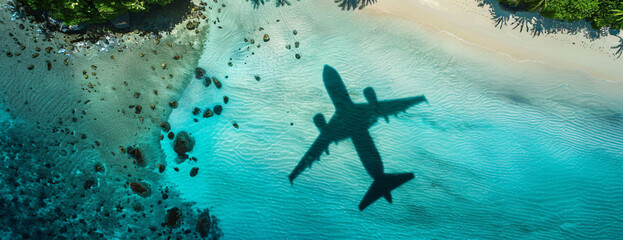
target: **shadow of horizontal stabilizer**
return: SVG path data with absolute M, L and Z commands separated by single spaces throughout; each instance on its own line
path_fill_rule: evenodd
M 414 178 L 414 173 L 395 173 L 393 174 L 386 174 L 376 179 L 366 193 L 359 205 L 359 210 L 362 211 L 375 201 L 384 196 L 388 202 L 392 203 L 391 191 L 405 183 Z

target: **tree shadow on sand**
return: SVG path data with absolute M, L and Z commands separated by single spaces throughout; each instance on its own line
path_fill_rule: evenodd
M 269 0 L 246 0 L 246 1 L 251 3 L 255 9 L 259 8 L 260 5 L 264 5 L 267 2 L 269 2 Z M 288 6 L 291 5 L 290 1 L 286 0 L 276 0 L 275 3 L 276 7 L 278 7 L 288 5 Z
M 377 0 L 334 0 L 342 10 L 354 10 L 358 9 L 360 10 L 366 6 L 373 4 L 377 2 Z M 270 0 L 245 0 L 253 5 L 253 7 L 257 9 L 258 8 L 262 5 L 265 5 Z M 274 4 L 278 7 L 287 5 L 291 5 L 290 1 L 286 0 L 276 0 Z
M 606 32 L 592 29 L 590 23 L 579 20 L 579 21 L 568 22 L 560 20 L 548 19 L 541 16 L 536 12 L 528 12 L 518 11 L 519 9 L 510 8 L 502 5 L 496 0 L 476 0 L 481 3 L 478 5 L 482 7 L 489 6 L 493 21 L 496 27 L 501 28 L 508 26 L 512 27 L 514 29 L 518 29 L 522 32 L 524 31 L 531 33 L 535 37 L 545 34 L 565 33 L 570 34 L 583 34 L 586 38 L 593 40 L 609 34 Z
M 618 38 L 619 38 L 619 44 L 610 48 L 614 49 L 618 50 L 613 54 L 617 59 L 621 57 L 623 53 L 623 38 L 619 36 L 615 36 Z
M 610 32 L 605 29 L 597 30 L 592 28 L 590 23 L 580 20 L 569 22 L 558 20 L 550 19 L 543 17 L 538 12 L 524 12 L 517 9 L 506 7 L 500 4 L 498 0 L 477 0 L 480 7 L 489 6 L 494 26 L 500 28 L 508 26 L 517 29 L 521 32 L 525 31 L 530 33 L 534 38 L 543 34 L 553 34 L 562 33 L 575 35 L 579 34 L 592 41 L 610 35 L 615 36 L 622 39 L 616 35 L 619 31 L 612 31 Z M 614 55 L 619 59 L 623 53 L 623 38 L 620 43 L 611 49 L 618 49 Z

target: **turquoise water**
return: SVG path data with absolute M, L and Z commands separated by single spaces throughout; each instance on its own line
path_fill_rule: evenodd
M 255 11 L 248 2 L 229 3 L 219 18 L 222 29 L 212 27 L 199 66 L 224 83 L 222 88 L 206 87 L 197 79 L 189 85 L 169 119 L 173 132 L 188 131 L 197 143 L 190 154 L 199 160 L 177 164 L 171 141 L 165 138 L 161 143 L 170 164 L 179 167 L 180 172 L 168 172 L 168 179 L 175 183 L 185 199 L 196 201 L 196 208 L 209 207 L 220 219 L 225 239 L 463 239 L 467 238 L 486 239 L 515 238 L 536 239 L 617 239 L 623 235 L 623 103 L 620 84 L 593 78 L 580 71 L 561 69 L 544 63 L 518 62 L 498 54 L 467 47 L 457 41 L 430 34 L 424 29 L 396 19 L 371 17 L 359 12 L 343 12 L 330 3 L 314 3 L 302 1 L 285 8 L 261 7 Z M 291 187 L 287 177 L 319 133 L 311 119 L 318 112 L 329 118 L 335 111 L 322 82 L 322 66 L 327 63 L 337 69 L 355 102 L 365 102 L 362 91 L 365 87 L 374 86 L 379 100 L 425 95 L 430 103 L 417 105 L 369 129 L 385 165 L 386 172 L 413 172 L 416 178 L 393 191 L 393 205 L 381 199 L 362 212 L 356 208 L 372 181 L 362 166 L 351 141 L 329 146 L 330 153 L 296 179 Z M 193 117 L 192 108 L 214 107 L 217 103 L 225 106 L 222 115 L 209 118 Z M 192 179 L 187 173 L 193 167 L 199 167 L 199 174 Z M 270 42 L 260 41 L 265 33 L 270 34 Z M 245 43 L 244 38 L 255 39 L 255 44 Z M 223 96 L 229 96 L 229 103 L 223 104 Z

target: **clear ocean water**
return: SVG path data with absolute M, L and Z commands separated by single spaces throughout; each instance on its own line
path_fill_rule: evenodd
M 225 239 L 578 239 L 617 239 L 623 237 L 623 101 L 610 82 L 594 78 L 580 71 L 561 69 L 551 64 L 513 60 L 503 55 L 468 46 L 456 40 L 428 34 L 428 30 L 398 19 L 376 18 L 357 12 L 342 11 L 331 2 L 309 1 L 293 2 L 292 6 L 275 8 L 270 4 L 255 9 L 247 2 L 230 2 L 219 18 L 221 29 L 212 27 L 199 66 L 223 83 L 223 88 L 207 87 L 199 80 L 192 81 L 169 119 L 173 132 L 188 131 L 197 143 L 189 154 L 199 160 L 177 163 L 170 139 L 160 141 L 169 162 L 180 169 L 180 173 L 170 172 L 168 177 L 187 200 L 196 202 L 196 208 L 209 207 L 220 219 Z M 388 172 L 413 172 L 416 178 L 393 191 L 393 205 L 381 198 L 362 212 L 356 208 L 372 181 L 362 166 L 352 143 L 348 140 L 329 147 L 330 155 L 323 154 L 320 161 L 289 185 L 288 176 L 319 133 L 311 118 L 319 112 L 330 118 L 335 110 L 321 80 L 323 64 L 332 65 L 341 75 L 354 102 L 366 102 L 361 90 L 371 85 L 381 100 L 424 94 L 429 102 L 415 106 L 385 121 L 381 119 L 370 131 Z M 194 117 L 191 109 L 213 107 L 218 104 L 224 107 L 223 113 L 210 118 Z M 199 167 L 199 174 L 191 179 L 186 173 L 193 167 Z M 262 41 L 263 34 L 269 34 L 270 42 Z M 223 96 L 229 97 L 229 103 L 223 104 Z

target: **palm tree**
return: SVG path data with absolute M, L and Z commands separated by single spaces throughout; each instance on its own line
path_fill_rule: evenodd
M 545 9 L 547 7 L 549 0 L 527 0 L 525 1 L 529 7 L 531 4 L 532 6 L 529 10 L 529 11 L 533 11 Z
M 611 11 L 615 20 L 615 23 L 619 24 L 623 23 L 623 10 L 619 9 L 615 9 Z

